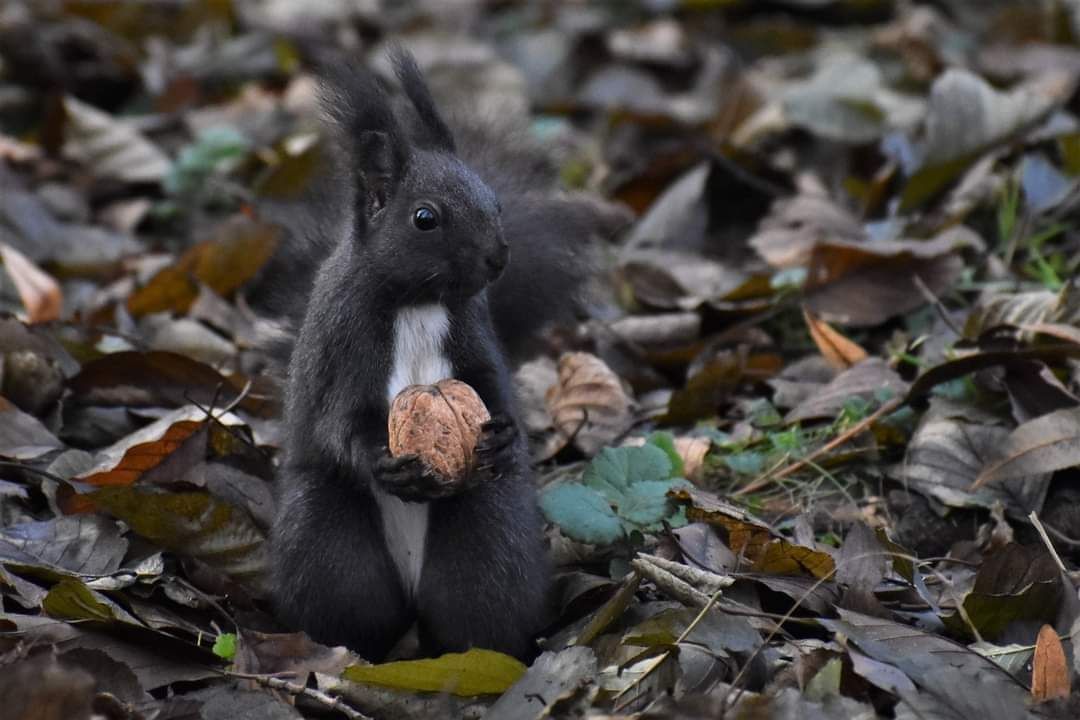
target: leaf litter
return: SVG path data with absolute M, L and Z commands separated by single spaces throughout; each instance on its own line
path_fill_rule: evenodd
M 1080 370 L 1080 303 L 1077 298 L 1080 184 L 1080 16 L 1069 2 L 742 1 L 529 4 L 333 3 L 303 9 L 287 2 L 15 3 L 0 13 L 0 691 L 10 718 L 713 717 L 1077 717 L 1080 634 Z M 587 320 L 546 336 L 540 355 L 516 372 L 557 579 L 557 613 L 529 666 L 481 649 L 424 660 L 406 645 L 391 662 L 372 666 L 343 647 L 327 648 L 276 624 L 264 595 L 283 379 L 267 349 L 278 334 L 261 281 L 286 238 L 274 224 L 312 186 L 321 147 L 313 94 L 315 66 L 327 54 L 354 54 L 385 72 L 381 49 L 394 38 L 414 49 L 439 101 L 459 111 L 512 114 L 551 149 L 566 188 L 625 202 L 638 219 L 603 247 Z

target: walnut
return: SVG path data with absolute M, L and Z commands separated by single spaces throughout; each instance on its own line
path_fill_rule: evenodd
M 433 385 L 411 385 L 402 390 L 393 401 L 388 421 L 389 449 L 392 456 L 416 454 L 430 467 L 449 480 L 459 482 L 465 478 L 474 464 L 475 450 L 481 434 L 482 426 L 492 418 L 479 395 L 467 383 L 448 378 Z

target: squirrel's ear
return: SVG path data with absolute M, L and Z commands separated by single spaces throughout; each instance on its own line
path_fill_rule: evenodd
M 395 149 L 395 143 L 387 132 L 370 130 L 361 132 L 356 142 L 356 169 L 359 176 L 360 192 L 366 217 L 370 218 L 385 206 L 393 192 L 400 175 L 400 160 Z

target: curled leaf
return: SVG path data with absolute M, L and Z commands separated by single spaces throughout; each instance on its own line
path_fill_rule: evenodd
M 586 455 L 592 456 L 604 446 L 610 444 L 630 427 L 633 421 L 633 401 L 624 388 L 620 379 L 601 359 L 591 354 L 579 352 L 566 354 L 560 358 L 558 368 L 558 383 L 549 389 L 545 398 L 548 411 L 564 444 L 571 442 Z
M 29 323 L 44 322 L 59 319 L 62 307 L 62 294 L 57 281 L 39 268 L 25 256 L 9 244 L 0 242 L 0 260 L 15 286 L 23 305 L 26 309 Z

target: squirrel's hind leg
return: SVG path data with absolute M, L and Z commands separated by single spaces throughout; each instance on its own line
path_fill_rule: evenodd
M 417 597 L 420 639 L 426 653 L 459 652 L 475 646 L 500 651 L 527 661 L 535 654 L 534 636 L 549 622 L 549 561 L 543 540 L 542 521 L 529 480 L 516 475 L 503 477 L 453 498 L 432 502 L 424 568 Z
M 283 484 L 271 545 L 273 603 L 278 617 L 291 627 L 307 632 L 314 640 L 331 646 L 346 645 L 374 663 L 382 659 L 409 628 L 416 615 L 405 595 L 382 534 L 378 508 L 369 492 L 327 486 L 325 478 L 307 477 L 305 473 L 283 471 L 277 481 Z

